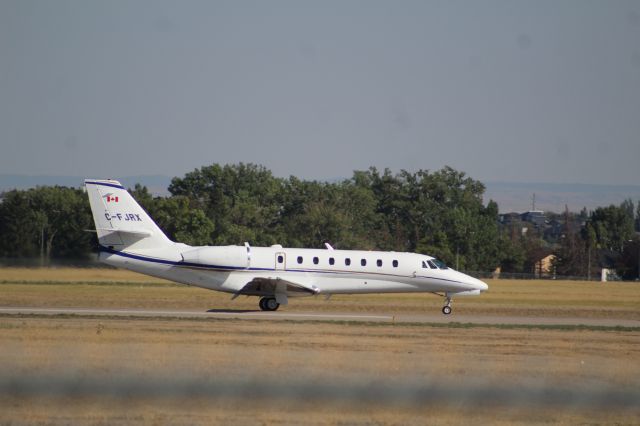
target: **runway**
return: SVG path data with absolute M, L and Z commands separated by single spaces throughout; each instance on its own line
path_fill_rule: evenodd
M 454 314 L 446 316 L 442 314 L 395 314 L 391 313 L 369 314 L 330 312 L 288 312 L 284 310 L 276 312 L 270 312 L 242 310 L 211 310 L 207 311 L 185 310 L 116 309 L 92 308 L 53 308 L 31 307 L 0 307 L 0 315 L 30 315 L 47 316 L 70 315 L 81 317 L 93 317 L 97 316 L 114 317 L 206 318 L 222 318 L 247 320 L 294 321 L 319 321 L 397 323 L 434 324 L 443 325 L 456 323 L 461 324 L 489 325 L 554 326 L 636 327 L 640 328 L 640 320 L 608 318 L 548 317 L 502 316 L 489 316 Z

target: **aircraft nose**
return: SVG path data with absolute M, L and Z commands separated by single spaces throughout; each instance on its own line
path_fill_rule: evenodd
M 478 279 L 468 275 L 458 272 L 458 276 L 460 281 L 470 290 L 483 292 L 488 290 L 488 285 L 484 282 Z
M 488 290 L 488 285 L 484 282 L 480 280 L 476 279 L 475 280 L 474 284 L 476 288 L 482 292 Z
M 481 292 L 488 290 L 488 285 L 484 282 L 476 278 L 467 275 L 465 280 L 467 285 L 468 285 L 474 290 L 478 290 Z

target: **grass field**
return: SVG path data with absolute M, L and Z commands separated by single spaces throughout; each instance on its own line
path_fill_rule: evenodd
M 394 389 L 408 383 L 434 383 L 455 386 L 506 387 L 514 392 L 533 386 L 581 391 L 636 389 L 640 379 L 640 333 L 636 330 L 597 329 L 455 328 L 407 324 L 373 324 L 217 319 L 204 320 L 145 318 L 22 317 L 6 314 L 0 317 L 0 377 L 61 377 L 105 383 L 119 376 L 140 384 L 151 383 L 156 379 L 194 378 L 220 382 L 239 380 L 251 383 L 305 383 L 311 388 L 332 383 L 349 390 L 354 383 L 383 383 Z M 103 397 L 89 393 L 85 395 L 0 395 L 0 425 L 35 424 L 468 424 L 639 424 L 640 405 L 622 410 L 583 401 L 554 405 L 510 405 L 499 400 L 480 406 L 454 397 L 444 404 L 400 405 L 379 398 L 372 401 L 303 398 L 293 394 L 284 399 L 239 397 L 219 398 L 184 395 L 148 398 L 138 394 Z M 177 285 L 125 271 L 57 269 L 52 270 L 0 269 L 0 306 L 176 308 L 207 310 L 211 308 L 256 309 L 256 298 L 230 300 L 229 295 Z M 455 311 L 483 315 L 575 315 L 592 318 L 639 318 L 640 284 L 489 280 L 490 291 L 480 296 L 455 300 Z M 321 298 L 294 299 L 285 310 L 355 312 L 439 312 L 442 300 L 431 295 L 370 295 L 333 297 L 328 303 Z
M 111 269 L 33 269 L 9 268 L 0 270 L 0 306 L 60 307 L 157 308 L 195 309 L 204 310 L 213 308 L 226 309 L 257 309 L 257 297 L 232 299 L 230 295 L 176 284 L 128 271 Z M 640 283 L 560 281 L 546 280 L 488 280 L 489 291 L 479 296 L 453 299 L 455 313 L 504 316 L 537 316 L 640 319 Z M 383 295 L 333 296 L 328 302 L 322 297 L 294 298 L 285 309 L 289 311 L 309 311 L 410 313 L 439 312 L 443 299 L 430 294 L 393 294 Z

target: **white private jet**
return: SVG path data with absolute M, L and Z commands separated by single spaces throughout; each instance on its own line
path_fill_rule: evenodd
M 263 311 L 276 311 L 280 305 L 287 305 L 289 297 L 317 295 L 383 293 L 429 292 L 445 297 L 444 314 L 451 314 L 451 298 L 455 296 L 478 295 L 489 288 L 486 283 L 447 267 L 444 263 L 430 256 L 412 253 L 344 250 L 335 250 L 327 243 L 325 249 L 284 248 L 278 244 L 268 247 L 252 247 L 247 243 L 243 246 L 191 246 L 171 241 L 118 181 L 89 179 L 85 181 L 100 246 L 100 260 L 110 265 L 177 282 L 233 294 L 233 298 L 243 295 L 260 297 L 259 306 Z

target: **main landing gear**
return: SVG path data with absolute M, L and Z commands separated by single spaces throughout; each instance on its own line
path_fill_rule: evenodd
M 451 314 L 452 310 L 451 305 L 451 299 L 449 296 L 445 296 L 445 305 L 442 309 L 443 314 L 447 315 Z
M 279 308 L 280 304 L 277 302 L 275 298 L 271 297 L 262 297 L 259 302 L 259 306 L 261 310 L 266 311 L 275 311 Z

